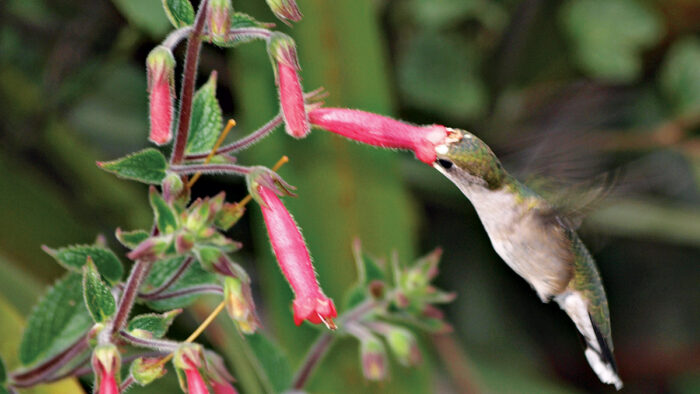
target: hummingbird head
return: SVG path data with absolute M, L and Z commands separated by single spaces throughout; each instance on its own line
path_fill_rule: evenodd
M 458 129 L 449 129 L 450 133 L 443 144 L 436 146 L 435 150 L 437 158 L 433 166 L 454 182 L 461 184 L 478 185 L 493 190 L 501 186 L 505 172 L 499 160 L 484 142 L 469 132 Z

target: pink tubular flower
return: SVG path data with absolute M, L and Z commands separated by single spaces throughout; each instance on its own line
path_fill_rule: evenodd
M 293 303 L 295 325 L 300 325 L 304 319 L 314 324 L 324 323 L 331 329 L 335 328 L 332 318 L 336 317 L 337 313 L 333 301 L 324 294 L 319 286 L 309 252 L 298 227 L 290 214 L 274 191 L 266 186 L 258 185 L 257 190 L 262 201 L 261 208 L 273 249 L 283 273 L 295 293 L 295 299 Z
M 115 345 L 110 344 L 108 345 L 102 345 L 95 348 L 92 359 L 93 369 L 99 382 L 99 387 L 98 394 L 119 394 L 119 387 L 115 375 L 119 374 L 119 367 L 121 363 L 119 353 Z
M 149 139 L 156 144 L 161 145 L 168 143 L 171 138 L 171 126 L 173 118 L 174 86 L 174 73 L 175 61 L 172 52 L 167 48 L 163 46 L 158 46 L 152 50 L 147 59 L 147 70 L 149 101 L 150 126 Z
M 209 392 L 207 387 L 204 381 L 197 368 L 193 364 L 191 367 L 184 370 L 186 377 L 187 382 L 188 394 L 208 394 Z
M 436 159 L 435 147 L 443 142 L 450 132 L 446 127 L 440 125 L 418 126 L 406 123 L 387 117 L 359 110 L 339 108 L 317 108 L 309 112 L 310 123 L 332 132 L 363 143 L 381 147 L 412 150 L 418 159 L 428 164 L 432 164 Z
M 288 134 L 296 138 L 303 138 L 310 132 L 310 126 L 308 116 L 305 107 L 305 102 L 298 72 L 300 68 L 297 55 L 294 41 L 287 35 L 280 33 L 274 33 L 269 41 L 268 47 L 268 51 L 276 66 L 276 74 L 281 108 L 285 123 L 285 129 Z
M 192 344 L 182 344 L 176 351 L 173 359 L 173 363 L 177 369 L 178 373 L 178 377 L 182 389 L 185 390 L 185 384 L 187 394 L 209 394 L 208 388 L 198 369 L 203 366 L 203 352 L 200 345 Z M 185 375 L 185 382 L 182 381 L 182 371 Z

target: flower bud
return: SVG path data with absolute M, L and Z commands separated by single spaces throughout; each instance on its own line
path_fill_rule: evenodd
M 362 339 L 360 343 L 361 364 L 363 375 L 367 380 L 376 381 L 380 381 L 386 378 L 388 371 L 388 362 L 385 348 L 381 341 L 376 337 L 372 335 Z
M 412 150 L 419 160 L 431 165 L 436 159 L 435 147 L 441 144 L 450 132 L 446 127 L 438 125 L 424 126 L 418 126 L 406 123 L 387 117 L 359 110 L 339 108 L 318 108 L 311 110 L 308 115 L 311 124 L 359 142 L 380 147 Z
M 174 77 L 175 59 L 170 49 L 164 46 L 158 46 L 151 51 L 146 59 L 149 99 L 150 128 L 149 139 L 156 144 L 161 145 L 168 143 L 171 138 L 171 129 L 173 117 L 173 104 L 175 96 L 174 87 Z
M 228 230 L 241 219 L 245 211 L 245 207 L 239 204 L 234 202 L 235 203 L 224 203 L 221 209 L 217 214 L 215 220 L 215 226 L 224 231 Z
M 252 292 L 249 284 L 238 278 L 228 276 L 224 278 L 224 298 L 226 309 L 229 315 L 237 324 L 240 330 L 246 334 L 251 334 L 256 330 L 259 324 L 258 319 L 255 313 L 255 305 L 252 296 Z
M 413 366 L 419 364 L 422 358 L 416 339 L 412 332 L 404 328 L 393 326 L 385 333 L 385 337 L 390 348 L 400 363 L 405 366 Z
M 268 43 L 268 51 L 276 67 L 275 69 L 281 108 L 285 124 L 285 129 L 288 134 L 296 138 L 303 138 L 310 132 L 310 126 L 308 116 L 305 107 L 304 97 L 298 73 L 300 69 L 294 41 L 288 36 L 282 33 L 274 33 Z
M 233 12 L 233 8 L 230 0 L 210 0 L 208 4 L 208 20 L 209 32 L 214 43 L 225 43 L 228 32 L 230 28 L 230 19 Z
M 92 366 L 97 381 L 95 386 L 99 385 L 98 394 L 119 394 L 119 389 L 118 382 L 121 363 L 120 355 L 115 345 L 111 344 L 97 346 L 94 350 L 92 358 Z
M 165 375 L 166 370 L 161 362 L 160 364 L 160 358 L 144 358 L 140 357 L 133 361 L 130 368 L 130 373 L 136 383 L 141 386 L 145 386 L 157 379 Z
M 173 359 L 173 363 L 178 371 L 178 376 L 183 390 L 190 394 L 209 394 L 208 389 L 199 371 L 203 366 L 203 355 L 201 346 L 193 344 L 184 344 L 176 351 Z M 183 385 L 181 374 L 183 371 L 185 375 L 185 382 Z
M 163 197 L 166 201 L 170 203 L 177 197 L 178 197 L 184 188 L 184 184 L 181 179 L 179 175 L 173 172 L 167 172 L 165 177 L 162 182 Z
M 302 15 L 297 4 L 295 0 L 266 0 L 268 5 L 277 18 L 278 18 L 287 24 L 286 20 L 290 20 L 296 22 L 300 21 L 302 19 Z
M 295 294 L 293 305 L 295 324 L 299 325 L 304 319 L 316 324 L 323 323 L 333 330 L 335 326 L 332 320 L 337 314 L 333 301 L 326 296 L 319 286 L 309 253 L 300 231 L 291 215 L 286 209 L 277 195 L 272 189 L 262 185 L 258 185 L 257 190 L 262 203 L 261 208 L 272 247 L 281 269 Z

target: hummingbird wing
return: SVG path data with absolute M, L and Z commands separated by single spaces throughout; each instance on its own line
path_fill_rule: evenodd
M 574 253 L 574 274 L 566 291 L 558 295 L 555 299 L 563 310 L 568 314 L 575 324 L 585 344 L 585 357 L 602 382 L 612 384 L 619 390 L 622 386 L 622 382 L 618 375 L 614 357 L 607 300 L 598 271 L 592 257 L 576 234 L 570 230 L 569 235 L 572 242 Z

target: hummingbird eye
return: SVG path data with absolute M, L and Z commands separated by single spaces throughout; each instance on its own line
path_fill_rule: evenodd
M 450 169 L 453 165 L 453 164 L 451 161 L 443 159 L 437 159 L 439 165 L 446 169 Z

